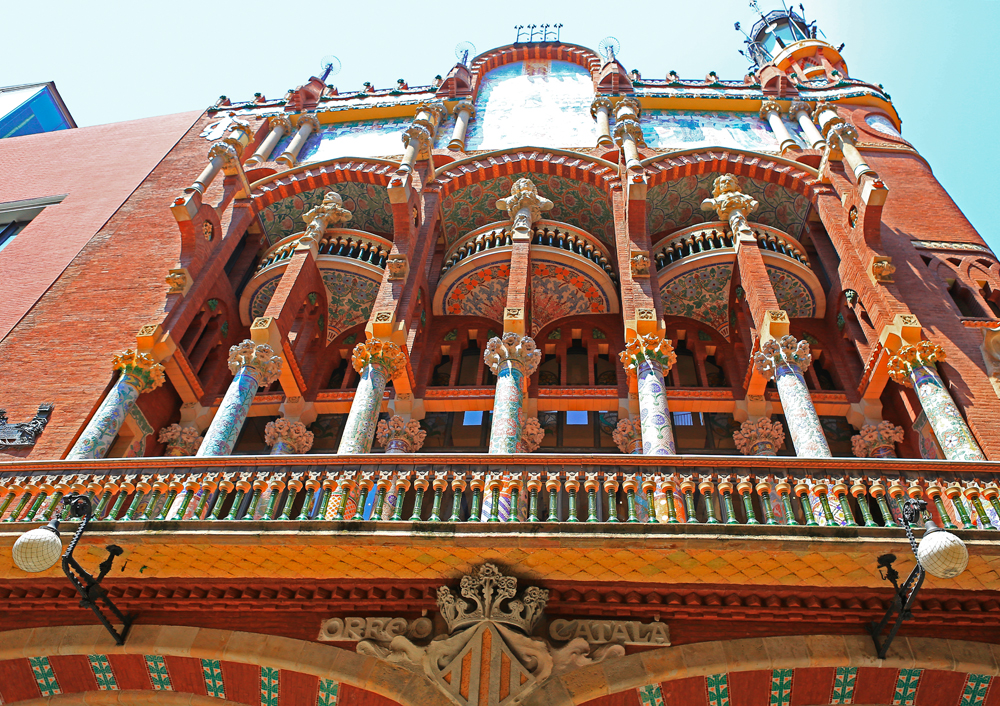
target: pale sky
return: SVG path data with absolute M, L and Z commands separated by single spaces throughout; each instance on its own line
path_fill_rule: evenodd
M 0 45 L 0 86 L 54 80 L 76 122 L 83 126 L 203 109 L 221 94 L 248 100 L 257 91 L 276 98 L 320 72 L 320 58 L 331 53 L 339 57 L 344 69 L 329 80 L 343 91 L 358 90 L 366 80 L 379 88 L 393 87 L 399 77 L 413 85 L 428 84 L 436 73 L 444 75 L 455 62 L 454 46 L 470 40 L 480 52 L 515 41 L 514 24 L 563 23 L 561 40 L 594 48 L 610 34 L 621 42 L 619 58 L 627 69 L 639 69 L 644 77 L 662 78 L 673 69 L 683 78 L 700 78 L 713 69 L 723 79 L 741 79 L 747 67 L 734 21 L 749 29 L 756 18 L 746 0 L 718 0 L 694 2 L 606 3 L 537 0 L 531 3 L 340 2 L 317 0 L 310 2 L 175 0 L 168 2 L 105 1 L 94 3 L 59 1 L 8 3 L 3 12 L 6 33 Z M 852 77 L 884 85 L 903 121 L 902 133 L 930 163 L 935 174 L 994 250 L 1000 252 L 1000 227 L 996 219 L 998 199 L 984 174 L 1000 157 L 995 125 L 1000 101 L 991 88 L 1000 64 L 994 49 L 996 28 L 1000 22 L 1000 0 L 943 3 L 920 0 L 813 0 L 804 4 L 807 20 L 816 19 L 832 45 L 846 44 L 843 53 Z M 760 0 L 763 11 L 782 6 Z

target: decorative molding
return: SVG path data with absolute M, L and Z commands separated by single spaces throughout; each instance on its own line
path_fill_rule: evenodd
M 0 450 L 16 448 L 28 448 L 34 446 L 38 437 L 43 431 L 47 425 L 54 408 L 53 404 L 41 404 L 32 419 L 26 422 L 14 423 L 8 422 L 7 411 L 0 408 Z

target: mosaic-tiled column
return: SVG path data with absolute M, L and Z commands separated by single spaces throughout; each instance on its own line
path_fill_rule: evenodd
M 521 440 L 525 421 L 523 406 L 526 393 L 527 378 L 538 368 L 542 353 L 537 350 L 533 339 L 513 332 L 505 332 L 502 338 L 494 337 L 489 340 L 484 355 L 484 361 L 497 377 L 489 450 L 489 454 L 512 454 L 518 452 L 518 445 Z
M 780 339 L 770 339 L 761 346 L 761 351 L 755 354 L 753 362 L 759 372 L 767 379 L 774 378 L 797 457 L 832 457 L 802 372 L 813 362 L 807 341 L 799 341 L 788 334 Z
M 159 442 L 167 444 L 164 455 L 169 457 L 186 456 L 191 456 L 195 455 L 202 441 L 201 432 L 195 427 L 183 427 L 175 423 L 162 428 L 159 433 Z
M 656 332 L 644 335 L 638 335 L 626 344 L 626 350 L 619 355 L 627 373 L 637 378 L 638 399 L 640 411 L 641 437 L 644 455 L 672 455 L 676 452 L 666 395 L 664 377 L 676 361 L 676 355 L 669 340 L 665 340 L 662 333 Z
M 861 458 L 897 458 L 895 443 L 903 441 L 904 431 L 902 427 L 895 425 L 888 421 L 883 421 L 876 425 L 868 424 L 864 425 L 859 434 L 852 437 L 852 447 L 855 456 Z
M 642 446 L 641 425 L 630 419 L 620 419 L 612 434 L 613 440 L 621 451 L 626 454 L 642 454 Z
M 234 377 L 196 455 L 200 457 L 213 456 L 226 456 L 230 454 L 242 429 L 254 397 L 259 387 L 269 385 L 280 376 L 282 361 L 267 344 L 255 344 L 252 340 L 246 340 L 231 347 L 228 361 L 229 367 Z
M 352 363 L 360 378 L 337 454 L 365 454 L 369 452 L 376 430 L 376 425 L 386 385 L 389 381 L 402 371 L 405 365 L 405 359 L 399 347 L 393 343 L 374 338 L 356 346 L 352 355 Z
M 986 460 L 975 441 L 959 410 L 944 385 L 936 370 L 935 361 L 945 360 L 945 352 L 941 346 L 930 341 L 921 341 L 916 344 L 903 346 L 889 361 L 889 374 L 899 384 L 914 387 L 926 416 L 945 455 L 948 460 Z
M 399 415 L 395 415 L 388 420 L 379 420 L 376 431 L 376 439 L 380 446 L 384 447 L 386 453 L 415 453 L 421 449 L 427 435 L 426 431 L 422 430 L 418 421 L 414 420 L 406 421 Z
M 113 357 L 112 366 L 121 374 L 67 456 L 67 460 L 103 459 L 120 430 L 133 405 L 141 393 L 152 390 L 162 385 L 164 378 L 164 368 L 149 356 L 130 349 Z
M 740 430 L 734 432 L 733 436 L 737 449 L 743 454 L 749 456 L 776 456 L 778 450 L 784 447 L 785 436 L 782 424 L 767 417 L 762 417 L 754 421 L 747 420 L 742 423 Z
M 270 455 L 305 454 L 311 449 L 314 439 L 313 433 L 308 431 L 303 423 L 280 418 L 268 423 L 265 427 L 264 441 L 272 448 Z

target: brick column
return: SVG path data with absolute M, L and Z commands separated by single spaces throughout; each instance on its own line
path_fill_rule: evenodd
M 99 459 L 104 457 L 121 428 L 133 405 L 141 393 L 155 389 L 164 383 L 164 368 L 149 356 L 130 349 L 112 358 L 113 369 L 121 372 L 118 379 L 68 454 L 67 460 Z
M 986 460 L 954 401 L 946 389 L 936 369 L 935 362 L 946 358 L 942 347 L 930 341 L 921 341 L 915 344 L 904 345 L 890 358 L 888 366 L 889 374 L 897 383 L 914 388 L 937 439 L 948 460 Z
M 787 335 L 777 339 L 769 339 L 761 345 L 761 351 L 754 355 L 753 363 L 757 371 L 766 379 L 774 378 L 797 456 L 804 457 L 832 457 L 803 376 L 812 360 L 808 342 L 796 340 L 793 336 Z
M 512 249 L 506 306 L 504 314 L 504 332 L 511 331 L 523 336 L 530 331 L 530 278 L 531 274 L 530 247 L 533 224 L 541 218 L 541 212 L 553 209 L 553 203 L 539 194 L 533 182 L 527 178 L 520 178 L 512 185 L 510 197 L 496 201 L 496 207 L 507 212 L 511 222 Z
M 497 377 L 489 449 L 489 454 L 516 454 L 524 430 L 525 416 L 523 408 L 526 395 L 527 379 L 537 368 L 541 358 L 541 352 L 536 349 L 534 339 L 509 331 L 500 338 L 495 337 L 488 340 L 483 359 Z
M 370 451 L 376 428 L 376 424 L 387 382 L 398 375 L 405 368 L 405 359 L 399 347 L 393 343 L 374 338 L 356 346 L 352 355 L 352 364 L 361 377 L 349 414 L 337 454 L 364 454 Z
M 231 453 L 244 424 L 254 397 L 259 387 L 268 385 L 279 377 L 282 366 L 282 359 L 275 355 L 270 346 L 245 340 L 230 348 L 229 367 L 234 377 L 196 455 L 200 457 L 211 456 L 226 456 Z
M 639 334 L 626 344 L 626 350 L 620 354 L 621 361 L 628 375 L 637 378 L 637 384 L 642 446 L 644 455 L 673 455 L 676 451 L 671 426 L 669 409 L 666 396 L 664 376 L 677 360 L 670 341 L 666 340 L 660 331 L 644 335 Z

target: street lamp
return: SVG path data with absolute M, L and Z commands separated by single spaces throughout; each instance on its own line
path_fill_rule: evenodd
M 62 569 L 81 597 L 80 606 L 91 609 L 119 645 L 123 645 L 134 617 L 123 615 L 108 596 L 107 591 L 100 584 L 111 568 L 115 557 L 122 554 L 123 550 L 116 545 L 108 545 L 109 556 L 99 566 L 99 573 L 96 578 L 82 568 L 72 555 L 76 546 L 93 516 L 92 503 L 88 497 L 73 493 L 65 497 L 63 502 L 68 505 L 71 516 L 82 519 L 62 558 Z M 54 566 L 62 553 L 62 543 L 60 538 L 58 513 L 54 513 L 53 519 L 46 525 L 26 532 L 15 542 L 12 551 L 14 562 L 21 569 L 28 572 L 42 572 Z M 98 600 L 103 602 L 123 626 L 120 632 L 115 629 L 98 604 Z
M 880 623 L 870 622 L 868 629 L 873 638 L 879 659 L 884 659 L 903 621 L 912 618 L 911 607 L 927 573 L 939 578 L 948 579 L 958 577 L 968 565 L 968 551 L 961 539 L 937 526 L 929 518 L 925 523 L 925 532 L 918 545 L 910 526 L 918 520 L 927 506 L 927 502 L 910 498 L 902 504 L 903 524 L 917 563 L 902 586 L 898 584 L 899 573 L 891 566 L 897 557 L 892 554 L 884 554 L 877 559 L 881 577 L 891 582 L 895 590 L 893 600 Z M 894 612 L 899 613 L 884 642 L 879 641 Z

